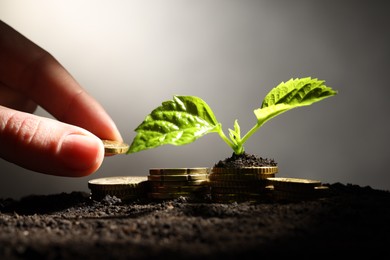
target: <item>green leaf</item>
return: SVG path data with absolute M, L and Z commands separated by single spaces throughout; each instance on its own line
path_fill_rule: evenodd
M 236 143 L 241 141 L 241 134 L 240 127 L 238 123 L 238 120 L 235 120 L 234 125 L 234 130 L 230 129 L 228 129 L 229 131 L 229 136 L 231 140 L 235 145 Z
M 287 82 L 283 82 L 269 92 L 263 100 L 261 108 L 254 110 L 259 125 L 263 124 L 270 119 L 278 115 L 291 109 L 303 106 L 307 106 L 337 94 L 337 92 L 331 88 L 324 85 L 324 81 L 309 77 L 296 79 L 291 79 Z
M 163 102 L 162 105 L 153 110 L 135 130 L 137 134 L 132 143 L 127 153 L 133 153 L 167 144 L 176 145 L 178 146 L 191 143 L 205 134 L 212 132 L 218 132 L 221 126 L 216 119 L 212 111 L 205 101 L 197 97 L 191 96 L 173 96 L 173 100 Z
M 237 120 L 235 120 L 234 125 L 234 130 L 230 129 L 228 129 L 229 131 L 229 135 L 230 139 L 234 145 L 237 145 L 241 140 L 240 126 L 239 125 Z

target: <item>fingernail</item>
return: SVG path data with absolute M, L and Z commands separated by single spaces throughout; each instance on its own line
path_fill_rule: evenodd
M 83 171 L 89 171 L 87 174 L 91 173 L 96 170 L 100 165 L 103 159 L 104 155 L 104 151 L 102 143 L 99 139 L 93 136 L 89 136 L 77 134 L 72 134 L 65 137 L 62 143 L 60 151 L 60 155 L 65 163 L 66 167 L 72 170 Z

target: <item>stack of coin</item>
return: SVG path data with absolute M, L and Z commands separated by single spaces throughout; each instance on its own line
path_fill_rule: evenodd
M 203 167 L 199 167 L 197 168 L 154 168 L 150 169 L 148 178 L 150 190 L 149 189 L 148 197 L 152 199 L 164 200 L 165 199 L 174 199 L 182 196 L 187 198 L 200 199 L 208 194 L 209 194 L 209 188 L 207 184 L 208 182 L 209 168 Z
M 307 179 L 282 177 L 278 178 L 272 177 L 267 179 L 269 184 L 273 186 L 273 198 L 276 200 L 305 200 L 317 198 L 323 195 L 328 188 L 327 186 L 323 186 L 320 181 Z
M 209 183 L 211 191 L 211 197 L 212 201 L 220 203 L 240 202 L 247 201 L 257 201 L 267 199 L 270 197 L 268 195 L 271 190 L 267 181 L 267 178 L 274 177 L 278 170 L 278 166 L 271 166 L 269 167 L 257 167 L 229 168 L 223 168 L 213 167 L 209 177 Z
M 123 201 L 133 200 L 145 198 L 147 196 L 148 188 L 148 182 L 146 176 L 116 176 L 114 177 L 109 177 L 103 178 L 93 179 L 88 182 L 88 186 L 91 191 L 91 198 L 95 200 L 100 200 L 109 195 L 119 198 Z

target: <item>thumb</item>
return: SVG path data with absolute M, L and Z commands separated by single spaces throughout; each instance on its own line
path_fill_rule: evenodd
M 41 117 L 27 113 L 21 112 L 0 106 L 0 156 L 6 160 L 28 169 L 39 172 L 52 175 L 74 177 L 80 177 L 88 175 L 96 171 L 100 166 L 104 157 L 104 149 L 103 144 L 100 139 L 88 131 L 78 127 L 59 122 L 55 120 Z

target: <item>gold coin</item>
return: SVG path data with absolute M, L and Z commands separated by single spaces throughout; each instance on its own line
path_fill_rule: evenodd
M 197 186 L 189 185 L 186 185 L 182 186 L 151 186 L 150 188 L 151 192 L 164 193 L 170 193 L 187 192 L 191 192 L 208 191 L 208 187 L 206 186 L 199 185 Z
M 211 169 L 211 173 L 220 174 L 258 174 L 263 175 L 274 174 L 278 173 L 278 167 L 276 166 L 266 166 L 262 167 L 252 167 L 232 168 L 226 168 L 214 167 Z
M 238 174 L 234 173 L 230 174 L 231 173 L 224 174 L 220 174 L 211 173 L 208 177 L 210 181 L 248 181 L 246 182 L 253 181 L 258 181 L 263 180 L 263 181 L 270 177 L 274 177 L 276 175 L 272 174 L 269 174 L 265 175 L 253 173 L 244 173 Z
M 199 167 L 195 168 L 151 168 L 149 171 L 150 175 L 179 175 L 198 174 L 208 174 L 209 172 L 209 168 L 205 167 Z
M 315 187 L 321 186 L 321 182 L 317 180 L 303 179 L 299 178 L 275 177 L 270 177 L 272 178 L 267 178 L 269 184 L 274 186 L 275 191 L 276 190 L 295 191 L 299 192 L 300 191 L 309 191 L 314 190 Z
M 112 187 L 119 186 L 117 187 L 124 186 L 136 186 L 140 183 L 147 180 L 147 176 L 116 176 L 112 177 L 108 177 L 93 179 L 88 181 L 89 188 L 90 187 Z
M 318 186 L 314 187 L 315 190 L 323 192 L 321 191 L 325 191 L 329 189 L 329 188 L 330 187 L 326 186 L 320 185 L 322 186 Z
M 264 180 L 270 177 L 275 177 L 275 175 L 278 171 L 278 166 L 270 166 L 268 167 L 254 167 L 232 168 L 225 168 L 213 167 L 209 176 L 209 181 L 237 181 Z
M 187 175 L 151 175 L 147 176 L 149 181 L 162 181 L 166 182 L 173 181 L 195 181 L 202 180 L 206 181 L 209 179 L 208 178 L 207 174 L 189 174 Z
M 153 180 L 149 180 L 148 182 L 150 187 L 157 187 L 161 186 L 168 187 L 190 186 L 205 186 L 209 183 L 208 182 L 204 180 L 190 181 L 169 181 Z
M 109 140 L 102 140 L 105 150 L 105 155 L 106 155 L 125 154 L 128 150 L 129 149 L 129 145 L 125 143 L 119 141 Z
M 91 191 L 91 198 L 98 200 L 102 199 L 108 195 L 115 196 L 123 200 L 127 200 L 132 199 L 145 197 L 148 190 L 147 176 L 116 176 L 114 177 L 109 177 L 93 179 L 88 182 L 88 186 Z
M 209 185 L 214 188 L 214 187 L 229 188 L 244 188 L 242 189 L 249 188 L 262 188 L 269 185 L 267 181 L 261 180 L 209 180 Z
M 328 191 L 329 187 L 321 185 L 320 186 L 316 186 L 311 188 L 312 189 L 299 189 L 294 190 L 290 189 L 291 190 L 285 189 L 274 189 L 273 194 L 272 194 L 274 199 L 278 200 L 293 201 L 306 200 L 310 200 L 319 198 L 324 197 L 328 195 L 326 191 Z

